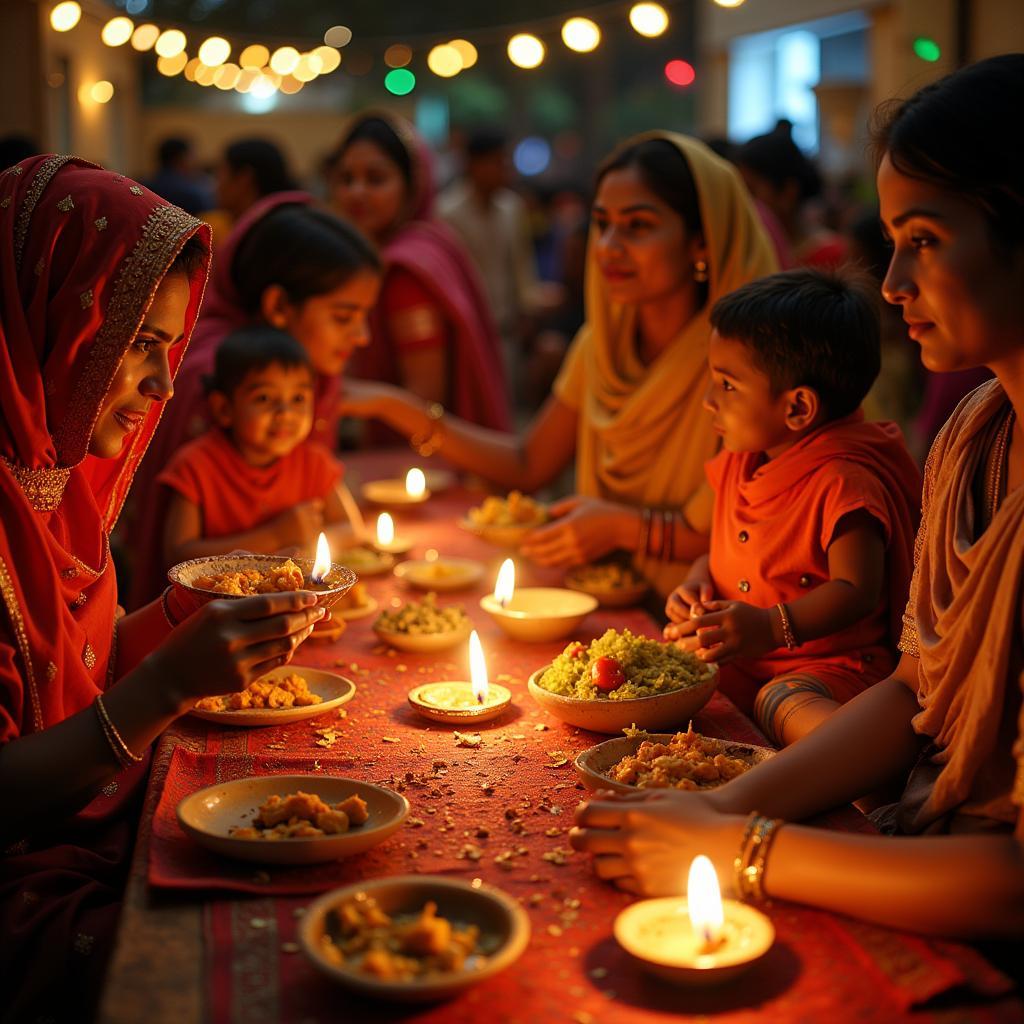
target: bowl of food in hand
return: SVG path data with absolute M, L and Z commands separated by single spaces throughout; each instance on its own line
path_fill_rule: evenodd
M 508 968 L 521 956 L 530 939 L 529 917 L 518 902 L 500 890 L 480 882 L 428 875 L 404 875 L 366 880 L 329 892 L 311 904 L 302 918 L 298 936 L 304 951 L 317 969 L 349 989 L 365 996 L 400 1002 L 432 1002 L 451 998 Z
M 317 606 L 330 609 L 357 581 L 357 574 L 342 564 L 334 563 L 322 581 L 313 581 L 312 576 L 314 564 L 312 559 L 256 554 L 235 554 L 191 559 L 176 565 L 168 571 L 168 578 L 173 585 L 181 587 L 202 603 L 223 598 L 229 599 L 307 589 L 317 595 Z
M 581 752 L 574 760 L 574 766 L 581 782 L 589 791 L 608 790 L 630 792 L 640 789 L 674 789 L 684 791 L 703 791 L 723 785 L 774 755 L 775 751 L 768 747 L 705 736 L 693 731 L 691 722 L 688 730 L 674 733 L 649 733 L 643 729 L 630 727 L 624 730 L 625 735 L 607 740 Z
M 394 567 L 394 575 L 416 589 L 439 592 L 451 592 L 470 588 L 481 580 L 485 571 L 482 563 L 473 559 L 449 557 L 438 557 L 431 559 L 421 559 L 403 561 Z
M 507 497 L 489 496 L 478 506 L 469 509 L 466 517 L 458 522 L 461 527 L 489 542 L 502 547 L 517 548 L 529 531 L 546 522 L 548 517 L 546 507 L 532 498 L 517 491 L 511 491 Z
M 610 561 L 579 566 L 569 570 L 564 577 L 564 587 L 594 596 L 602 607 L 618 608 L 633 605 L 640 601 L 650 588 L 645 578 L 628 563 Z
M 448 650 L 467 640 L 473 626 L 461 605 L 438 606 L 434 592 L 427 592 L 421 601 L 410 601 L 382 612 L 373 625 L 374 632 L 381 640 L 396 649 L 412 653 L 433 653 Z
M 379 551 L 369 546 L 360 545 L 342 549 L 334 553 L 334 559 L 340 564 L 352 569 L 361 577 L 380 575 L 391 570 L 394 565 L 394 556 L 389 553 Z
M 296 865 L 322 863 L 361 853 L 380 843 L 399 829 L 409 812 L 409 803 L 400 793 L 355 779 L 317 774 L 248 777 L 217 783 L 192 793 L 179 802 L 176 814 L 182 829 L 196 842 L 217 854 L 260 863 Z
M 629 630 L 609 630 L 588 645 L 573 642 L 547 666 L 534 672 L 527 681 L 530 695 L 547 711 L 569 724 L 595 732 L 617 734 L 632 725 L 645 729 L 664 729 L 684 725 L 710 698 L 718 683 L 717 668 L 672 645 L 632 634 Z

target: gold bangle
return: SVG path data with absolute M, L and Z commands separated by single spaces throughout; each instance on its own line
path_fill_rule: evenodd
M 741 841 L 739 845 L 737 854 L 734 860 L 734 879 L 736 891 L 742 898 L 745 894 L 745 887 L 743 875 L 743 871 L 746 865 L 748 844 L 753 831 L 757 823 L 761 819 L 759 814 L 755 811 L 748 816 Z
M 764 876 L 768 855 L 775 836 L 782 823 L 781 819 L 770 819 L 757 815 L 749 832 L 749 840 L 742 852 L 742 864 L 737 873 L 737 881 L 741 896 L 753 902 L 761 902 L 765 899 L 764 884 Z
M 780 617 L 783 635 L 784 644 L 788 650 L 793 650 L 798 646 L 786 605 L 781 602 L 776 605 Z
M 140 763 L 144 760 L 144 756 L 134 754 L 127 745 L 112 721 L 103 703 L 101 694 L 97 694 L 94 705 L 107 741 L 120 765 L 124 768 Z
M 431 402 L 426 411 L 428 423 L 425 429 L 414 434 L 410 439 L 409 444 L 417 454 L 424 458 L 429 457 L 437 452 L 443 443 L 445 431 L 443 421 L 445 411 L 443 406 L 437 402 Z

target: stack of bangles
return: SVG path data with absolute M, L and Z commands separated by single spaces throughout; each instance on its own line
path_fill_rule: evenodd
M 102 695 L 98 694 L 95 699 L 94 706 L 104 735 L 111 750 L 122 769 L 128 768 L 143 761 L 144 757 L 132 752 L 113 723 L 102 700 Z
M 643 508 L 641 530 L 638 548 L 638 552 L 654 560 L 673 562 L 681 559 L 676 553 L 676 539 L 677 525 L 687 528 L 687 523 L 681 512 L 662 509 Z
M 749 816 L 737 856 L 734 860 L 736 889 L 741 898 L 753 902 L 761 902 L 765 900 L 764 877 L 768 855 L 772 844 L 783 821 L 779 819 L 769 819 L 754 812 Z
M 422 457 L 428 457 L 436 453 L 442 445 L 445 437 L 445 426 L 443 420 L 445 412 L 444 408 L 439 402 L 432 402 L 426 409 L 427 424 L 423 430 L 412 435 L 409 440 L 410 445 L 414 451 Z

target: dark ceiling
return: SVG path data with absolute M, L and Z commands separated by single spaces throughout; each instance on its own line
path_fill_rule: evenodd
M 113 0 L 112 6 L 136 18 L 167 24 L 192 25 L 206 29 L 243 34 L 319 39 L 330 25 L 345 24 L 354 32 L 354 42 L 452 38 L 456 33 L 479 37 L 489 29 L 518 25 L 542 32 L 547 21 L 554 28 L 565 14 L 581 11 L 581 0 L 504 0 L 497 4 L 473 0 L 357 0 L 347 3 L 318 0 Z M 627 5 L 614 3 L 610 8 L 618 13 Z

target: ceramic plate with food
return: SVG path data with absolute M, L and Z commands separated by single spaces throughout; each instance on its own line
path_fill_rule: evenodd
M 517 491 L 511 491 L 507 497 L 489 496 L 478 506 L 469 509 L 465 518 L 459 520 L 459 526 L 498 546 L 517 547 L 529 531 L 546 522 L 548 517 L 546 507 L 532 498 Z
M 603 562 L 575 567 L 566 573 L 563 583 L 567 588 L 589 594 L 597 599 L 602 607 L 625 607 L 635 604 L 642 599 L 650 587 L 645 578 L 630 565 L 618 562 Z
M 355 571 L 360 577 L 380 575 L 391 570 L 394 565 L 394 557 L 388 553 L 378 551 L 372 547 L 360 545 L 334 552 L 334 559 L 336 563 L 347 567 Z
M 366 851 L 392 835 L 402 824 L 410 810 L 406 798 L 396 792 L 355 779 L 318 774 L 249 777 L 215 784 L 185 797 L 176 808 L 180 827 L 195 841 L 218 854 L 259 863 L 301 865 L 327 862 Z
M 357 574 L 343 565 L 334 562 L 323 582 L 312 582 L 313 560 L 272 555 L 240 554 L 189 559 L 168 570 L 168 578 L 172 584 L 182 587 L 204 601 L 227 598 L 233 599 L 261 594 L 301 590 L 308 590 L 317 594 L 317 605 L 329 609 L 357 581 Z
M 275 669 L 249 684 L 245 690 L 203 699 L 192 710 L 192 714 L 205 720 L 231 727 L 277 726 L 313 718 L 342 706 L 355 696 L 356 686 L 352 681 L 333 672 L 301 666 L 286 665 Z
M 373 630 L 381 640 L 397 649 L 414 653 L 431 653 L 447 650 L 467 640 L 472 629 L 472 624 L 461 605 L 439 606 L 434 592 L 427 592 L 421 601 L 410 601 L 384 611 L 374 623 Z
M 638 789 L 706 790 L 720 786 L 774 755 L 772 748 L 709 737 L 693 732 L 692 723 L 688 731 L 673 733 L 648 733 L 642 730 L 627 730 L 627 735 L 607 740 L 582 752 L 575 758 L 574 765 L 582 783 L 590 790 L 607 789 L 628 792 Z
M 681 727 L 709 700 L 718 682 L 717 668 L 674 646 L 629 632 L 610 629 L 589 644 L 570 643 L 552 663 L 534 673 L 527 682 L 530 694 L 546 709 L 567 723 L 598 732 L 617 734 L 632 725 L 647 729 Z
M 431 560 L 409 560 L 399 563 L 394 569 L 394 575 L 411 586 L 424 591 L 451 592 L 470 588 L 477 584 L 484 576 L 485 568 L 481 562 L 466 558 L 442 557 Z
M 525 950 L 530 936 L 529 918 L 518 902 L 500 890 L 479 882 L 429 875 L 410 875 L 371 879 L 325 894 L 312 904 L 302 918 L 299 936 L 306 955 L 319 970 L 344 986 L 366 996 L 408 1002 L 429 1002 L 449 998 L 511 966 Z

